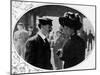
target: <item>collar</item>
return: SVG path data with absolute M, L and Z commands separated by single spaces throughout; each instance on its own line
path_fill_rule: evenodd
M 43 40 L 47 37 L 44 35 L 42 35 L 44 34 L 40 31 L 39 30 L 38 35 L 40 35 L 40 36 Z

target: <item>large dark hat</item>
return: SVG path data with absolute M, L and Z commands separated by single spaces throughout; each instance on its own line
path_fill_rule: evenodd
M 39 24 L 44 25 L 48 25 L 46 24 L 51 25 L 52 25 L 52 20 L 48 18 L 41 18 L 43 19 L 39 19 Z
M 75 30 L 78 30 L 82 27 L 82 23 L 81 23 L 79 14 L 76 13 L 66 12 L 63 17 L 60 17 L 59 19 L 59 23 L 63 26 L 67 26 Z

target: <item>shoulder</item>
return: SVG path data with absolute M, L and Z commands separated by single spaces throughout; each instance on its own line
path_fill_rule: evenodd
M 27 42 L 36 42 L 37 41 L 38 35 L 34 35 L 34 36 L 28 39 Z
M 76 45 L 76 43 L 79 44 L 85 44 L 85 42 L 82 38 L 77 35 L 76 35 L 72 37 L 72 42 L 73 40 Z

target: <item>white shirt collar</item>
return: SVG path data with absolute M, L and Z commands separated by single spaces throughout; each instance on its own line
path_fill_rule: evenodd
M 45 38 L 47 37 L 44 35 L 43 34 L 40 30 L 38 33 L 44 41 Z

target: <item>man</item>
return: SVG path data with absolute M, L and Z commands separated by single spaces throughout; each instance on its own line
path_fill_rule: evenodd
M 63 28 L 63 32 L 66 36 L 65 41 L 63 45 L 63 49 L 62 47 L 63 52 L 62 53 L 61 51 L 62 55 L 60 53 L 60 59 L 64 61 L 64 68 L 67 68 L 72 67 L 78 64 L 84 60 L 85 58 L 85 41 L 77 35 L 77 30 L 78 30 L 82 27 L 82 23 L 81 23 L 79 15 L 75 13 L 68 12 L 67 11 L 66 16 L 62 17 L 59 18 L 59 23 L 61 24 L 61 28 Z
M 93 34 L 92 34 L 91 30 L 89 30 L 88 39 L 88 51 L 92 50 L 92 46 L 94 38 Z
M 50 62 L 51 54 L 50 45 L 47 39 L 48 36 L 52 29 L 52 20 L 48 18 L 42 18 L 44 19 L 39 19 L 39 25 L 38 23 L 39 31 L 35 36 L 34 36 L 29 39 L 26 44 L 26 49 L 25 60 L 32 65 L 43 69 L 50 69 L 48 70 L 52 69 L 52 66 Z
M 24 58 L 25 56 L 25 44 L 29 36 L 28 31 L 25 30 L 25 27 L 23 23 L 19 22 L 17 25 L 17 28 L 18 30 L 14 32 L 14 44 L 16 48 L 19 55 Z

